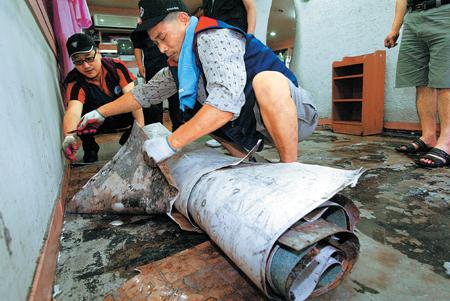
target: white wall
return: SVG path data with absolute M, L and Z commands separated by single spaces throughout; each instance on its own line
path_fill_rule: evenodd
M 44 39 L 28 7 L 23 0 L 0 0 L 0 57 L 2 62 L 0 76 L 0 87 L 1 91 L 0 102 L 0 171 L 1 175 L 0 186 L 0 300 L 25 300 L 29 290 L 54 204 L 59 192 L 63 168 L 63 161 L 59 147 L 60 143 L 62 110 L 60 104 L 60 96 L 55 59 L 50 48 Z
M 345 56 L 353 56 L 365 54 L 384 49 L 383 41 L 391 27 L 395 9 L 395 0 L 293 0 L 296 7 L 297 21 L 296 38 L 293 59 L 291 66 L 298 77 L 301 85 L 312 92 L 315 97 L 321 118 L 331 117 L 331 66 L 333 61 L 341 60 Z M 413 88 L 401 89 L 395 89 L 395 74 L 398 51 L 398 47 L 387 51 L 385 94 L 385 121 L 404 121 L 413 122 L 417 121 L 415 106 L 415 93 Z

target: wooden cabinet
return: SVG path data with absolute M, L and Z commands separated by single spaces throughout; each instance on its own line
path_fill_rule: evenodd
M 377 51 L 371 54 L 353 57 L 344 57 L 342 61 L 337 61 L 332 64 L 332 128 L 334 132 L 341 133 L 359 135 L 369 135 L 382 133 L 383 127 L 384 101 L 385 64 L 386 58 L 385 50 Z

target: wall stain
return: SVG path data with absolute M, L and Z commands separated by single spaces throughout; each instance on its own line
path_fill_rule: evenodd
M 0 231 L 0 237 L 3 238 L 4 238 L 7 249 L 10 256 L 12 256 L 12 252 L 13 254 L 11 247 L 12 237 L 11 237 L 9 229 L 7 228 L 2 216 L 1 211 L 0 213 L 0 224 L 3 229 L 3 231 Z M 2 234 L 3 232 L 3 236 Z

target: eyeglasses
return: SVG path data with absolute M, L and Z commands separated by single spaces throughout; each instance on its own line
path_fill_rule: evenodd
M 86 57 L 83 59 L 78 60 L 74 60 L 72 61 L 74 65 L 75 65 L 79 66 L 84 64 L 84 62 L 91 63 L 94 61 L 97 53 L 97 50 L 95 50 L 93 56 Z

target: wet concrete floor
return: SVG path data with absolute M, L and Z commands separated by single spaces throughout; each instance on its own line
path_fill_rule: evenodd
M 314 132 L 308 140 L 300 143 L 299 162 L 349 169 L 362 168 L 366 170 L 356 187 L 344 190 L 343 194 L 352 199 L 360 209 L 362 218 L 358 226 L 358 235 L 362 244 L 360 257 L 352 273 L 335 291 L 313 300 L 450 300 L 450 220 L 449 216 L 450 192 L 450 168 L 432 169 L 419 168 L 412 162 L 415 157 L 397 153 L 393 148 L 400 143 L 409 141 L 412 137 L 374 136 L 365 137 L 336 134 L 326 130 Z M 171 220 L 164 216 L 96 216 L 67 214 L 61 240 L 61 247 L 55 283 L 55 300 L 100 300 L 110 291 L 116 289 L 136 274 L 135 267 L 169 256 L 207 240 L 205 235 L 182 232 Z M 102 165 L 101 164 L 73 168 L 69 197 L 79 189 Z M 100 160 L 109 158 L 120 146 L 112 139 L 106 139 L 102 145 Z M 276 161 L 278 157 L 275 148 L 267 148 L 259 154 L 268 160 Z M 198 144 L 204 143 L 205 137 Z

